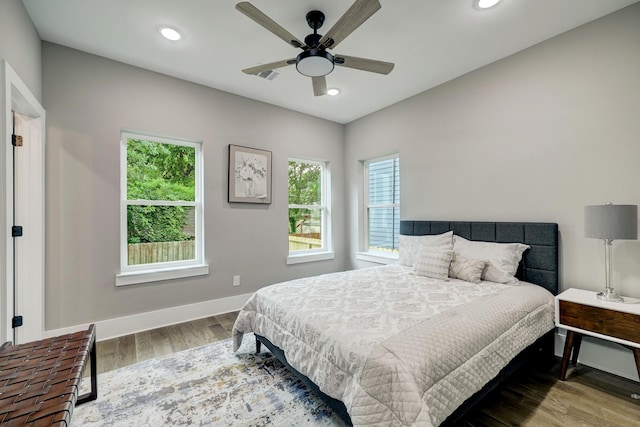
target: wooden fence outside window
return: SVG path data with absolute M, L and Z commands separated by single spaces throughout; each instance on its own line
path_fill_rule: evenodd
M 322 247 L 321 233 L 299 233 L 295 234 L 289 234 L 289 252 L 294 251 L 314 249 L 318 249 Z
M 195 259 L 195 240 L 187 240 L 185 241 L 159 242 L 151 243 L 146 243 L 128 244 L 128 265 L 135 265 L 177 261 L 190 260 Z
M 128 265 L 135 265 L 177 261 L 190 260 L 195 259 L 195 240 L 147 243 L 128 244 Z M 320 233 L 307 233 L 303 234 L 295 234 L 289 235 L 289 251 L 293 251 L 314 249 L 318 249 L 322 247 L 322 243 Z

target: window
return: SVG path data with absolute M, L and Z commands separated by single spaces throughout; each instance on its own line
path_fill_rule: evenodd
M 288 170 L 288 193 L 289 205 L 288 214 L 289 252 L 288 263 L 294 263 L 334 258 L 331 251 L 330 236 L 329 175 L 327 163 L 318 161 L 294 159 L 289 159 Z
M 398 251 L 398 241 L 400 221 L 400 192 L 399 155 L 394 155 L 388 157 L 366 161 L 364 165 L 365 169 L 364 198 L 366 206 L 365 231 L 365 249 L 367 253 L 376 253 L 382 256 L 395 256 Z
M 201 144 L 197 142 L 123 132 L 121 144 L 121 272 L 116 279 L 116 285 L 122 285 L 198 275 L 208 273 L 208 267 L 203 265 L 203 253 Z

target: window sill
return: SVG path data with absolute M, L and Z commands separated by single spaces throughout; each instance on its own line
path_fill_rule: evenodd
M 335 252 L 322 252 L 318 253 L 314 253 L 295 255 L 288 255 L 286 262 L 288 265 L 292 264 L 296 264 L 310 262 L 320 261 L 327 260 L 331 260 L 335 258 Z
M 167 269 L 153 269 L 121 273 L 117 274 L 115 282 L 116 286 L 122 286 L 175 279 L 198 276 L 207 275 L 209 274 L 209 266 L 206 264 L 192 266 Z
M 398 254 L 387 254 L 368 252 L 356 252 L 356 258 L 357 260 L 370 262 L 382 264 L 393 264 L 397 262 L 399 258 Z

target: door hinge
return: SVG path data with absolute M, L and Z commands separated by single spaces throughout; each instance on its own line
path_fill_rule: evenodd
M 21 135 L 17 135 L 13 134 L 12 137 L 12 145 L 15 146 L 23 146 L 23 138 Z
M 23 227 L 21 226 L 12 226 L 12 237 L 22 237 L 23 235 Z
M 12 328 L 14 328 L 19 327 L 23 325 L 23 316 L 14 316 L 12 319 Z

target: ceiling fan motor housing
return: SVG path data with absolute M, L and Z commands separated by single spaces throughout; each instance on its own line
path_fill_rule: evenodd
M 316 48 L 320 47 L 320 41 L 322 37 L 322 35 L 320 34 L 314 33 L 306 36 L 304 40 L 306 45 L 311 48 Z

